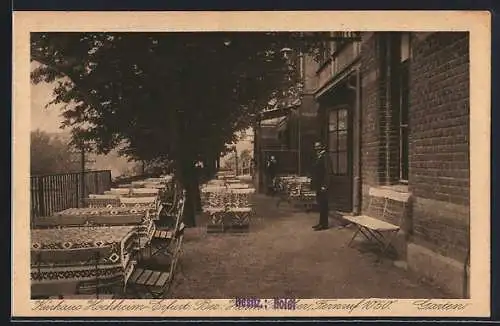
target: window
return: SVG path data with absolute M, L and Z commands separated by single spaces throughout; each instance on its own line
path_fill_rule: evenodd
M 324 40 L 326 41 L 322 41 L 320 46 L 318 50 L 318 62 L 320 66 L 323 66 L 330 58 L 332 54 L 333 46 L 333 42 L 329 40 Z M 325 32 L 327 33 L 322 33 L 321 32 L 320 37 L 331 37 L 333 34 L 333 32 Z
M 329 59 L 332 53 L 331 52 L 331 46 L 330 42 L 325 42 L 322 44 L 322 48 L 320 50 L 320 56 L 319 61 L 320 65 L 322 65 L 326 63 Z
M 347 109 L 338 109 L 330 111 L 328 125 L 328 149 L 330 161 L 330 174 L 335 175 L 347 175 L 348 173 L 348 121 L 348 114 Z
M 402 183 L 407 183 L 409 170 L 409 129 L 408 123 L 409 101 L 409 63 L 411 54 L 410 43 L 410 33 L 402 33 L 400 41 L 400 57 L 398 71 L 399 69 L 399 147 L 399 178 Z
M 349 36 L 347 32 L 334 32 L 332 36 L 336 37 L 336 40 L 334 44 L 334 50 L 339 50 L 345 45 L 353 41 L 346 36 Z

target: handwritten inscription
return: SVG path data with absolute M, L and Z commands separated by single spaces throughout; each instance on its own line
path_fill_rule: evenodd
M 348 303 L 333 299 L 329 300 L 323 299 L 325 300 L 318 300 L 312 303 L 303 303 L 299 302 L 296 306 L 297 310 L 317 310 L 340 311 L 345 311 L 351 313 L 355 311 L 362 310 L 368 311 L 371 310 L 387 310 L 391 308 L 398 300 L 389 300 L 367 299 L 362 299 L 356 302 L 352 303 Z
M 63 300 L 34 300 L 31 308 L 35 311 L 64 312 L 94 312 L 98 311 L 117 312 L 123 311 L 142 312 L 150 311 L 165 314 L 176 311 L 231 311 L 254 310 L 281 310 L 285 309 L 299 311 L 329 311 L 346 312 L 350 314 L 358 312 L 366 312 L 377 313 L 393 309 L 401 300 L 393 299 L 371 299 L 349 300 L 325 299 L 313 300 L 279 299 L 252 299 L 251 303 L 247 298 L 243 304 L 242 299 L 224 300 L 212 300 L 208 299 L 194 300 L 161 299 L 137 302 L 132 300 L 118 299 L 109 300 L 97 299 L 83 301 Z M 461 311 L 469 307 L 471 303 L 453 302 L 434 299 L 411 300 L 410 305 L 420 311 Z
M 456 310 L 458 311 L 463 310 L 471 304 L 469 303 L 461 303 L 441 302 L 437 302 L 434 300 L 430 299 L 426 299 L 424 300 L 418 300 L 413 302 L 413 305 L 417 307 L 417 309 L 422 310 L 432 310 L 447 311 Z

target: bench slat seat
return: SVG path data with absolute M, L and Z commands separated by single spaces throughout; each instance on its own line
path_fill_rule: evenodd
M 392 242 L 400 230 L 400 226 L 407 213 L 408 203 L 410 199 L 410 193 L 397 192 L 389 189 L 373 188 L 369 189 L 369 202 L 367 210 L 369 214 L 355 216 L 343 215 L 343 219 L 355 225 L 357 229 L 347 246 L 350 246 L 359 233 L 367 239 L 376 243 L 382 248 L 381 254 L 384 254 L 387 249 L 392 246 Z M 370 211 L 377 206 L 382 212 L 381 219 L 370 216 Z M 397 216 L 399 221 L 399 226 L 383 220 L 390 216 Z M 392 206 L 396 203 L 397 208 Z
M 382 220 L 378 219 L 365 215 L 361 215 L 357 216 L 343 216 L 343 218 L 350 222 L 357 224 L 370 229 L 383 232 L 386 231 L 395 231 L 400 229 L 400 227 Z

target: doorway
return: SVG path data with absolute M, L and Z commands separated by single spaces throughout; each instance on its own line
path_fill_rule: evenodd
M 343 105 L 326 109 L 327 120 L 325 119 L 327 123 L 326 129 L 327 147 L 329 162 L 329 203 L 331 209 L 347 212 L 352 212 L 352 200 L 353 186 L 352 177 L 353 173 L 352 150 L 352 115 L 348 105 Z

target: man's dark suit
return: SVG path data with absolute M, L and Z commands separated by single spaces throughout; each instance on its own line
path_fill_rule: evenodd
M 328 175 L 327 170 L 328 164 L 328 160 L 326 152 L 324 152 L 317 155 L 314 162 L 311 180 L 311 187 L 316 193 L 316 199 L 319 206 L 320 214 L 319 221 L 319 225 L 324 227 L 328 226 L 328 213 L 329 209 L 328 204 Z

